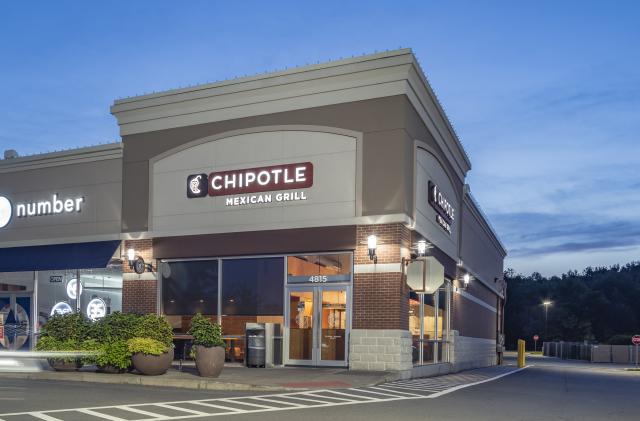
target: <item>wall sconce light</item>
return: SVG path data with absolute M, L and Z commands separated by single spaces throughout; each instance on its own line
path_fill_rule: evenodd
M 465 290 L 468 286 L 471 280 L 471 275 L 467 273 L 465 273 L 462 278 L 463 283 L 463 287 Z
M 132 247 L 127 250 L 127 254 L 129 266 L 132 269 L 135 261 L 135 251 Z
M 375 262 L 373 263 L 377 263 L 377 257 L 376 253 L 377 245 L 377 239 L 376 235 L 369 235 L 367 239 L 368 250 L 369 254 L 369 258 Z
M 418 256 L 425 256 L 426 252 L 427 246 L 426 240 L 419 240 L 417 244 L 417 248 Z
M 152 272 L 153 268 L 151 264 L 145 263 L 144 259 L 139 256 L 136 259 L 136 254 L 134 248 L 129 248 L 127 251 L 127 256 L 130 269 L 133 269 L 137 274 L 141 274 L 147 271 Z

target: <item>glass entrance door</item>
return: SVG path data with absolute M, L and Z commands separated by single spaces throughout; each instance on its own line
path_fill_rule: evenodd
M 285 363 L 296 365 L 306 365 L 347 366 L 348 336 L 349 329 L 348 294 L 348 287 L 328 286 L 306 286 L 304 287 L 292 287 L 287 290 L 287 347 L 288 355 Z

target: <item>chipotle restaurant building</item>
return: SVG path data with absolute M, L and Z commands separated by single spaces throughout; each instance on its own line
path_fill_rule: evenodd
M 166 314 L 178 338 L 187 331 L 192 315 L 200 312 L 220 321 L 227 341 L 227 359 L 241 362 L 245 357 L 244 335 L 247 323 L 273 323 L 282 327 L 282 357 L 285 365 L 340 366 L 358 370 L 391 370 L 416 375 L 496 364 L 500 349 L 505 285 L 501 277 L 505 250 L 471 195 L 464 178 L 472 165 L 410 50 L 400 50 L 257 76 L 119 100 L 111 108 L 122 134 L 119 191 L 111 193 L 119 212 L 118 239 L 122 241 L 108 260 L 121 263 L 121 310 Z M 137 275 L 126 262 L 128 252 L 150 264 L 149 270 Z M 5 243 L 0 229 L 0 247 L 14 249 L 25 244 Z

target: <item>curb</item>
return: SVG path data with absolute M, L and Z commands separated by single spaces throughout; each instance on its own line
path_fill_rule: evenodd
M 112 384 L 140 385 L 144 386 L 178 388 L 201 390 L 234 391 L 280 391 L 307 390 L 307 389 L 237 383 L 218 382 L 205 380 L 189 379 L 185 380 L 179 379 L 168 379 L 161 376 L 151 376 L 120 374 L 88 373 L 76 372 L 69 373 L 60 372 L 39 372 L 35 373 L 1 373 L 0 378 L 31 380 L 66 381 Z

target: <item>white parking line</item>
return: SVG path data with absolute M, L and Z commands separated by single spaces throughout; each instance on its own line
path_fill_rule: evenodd
M 143 410 L 129 406 L 124 405 L 122 406 L 115 406 L 114 408 L 139 414 L 148 416 L 154 418 L 159 418 L 163 417 L 163 415 Z
M 215 398 L 166 402 L 147 403 L 80 408 L 74 408 L 0 414 L 0 421 L 7 417 L 27 415 L 45 421 L 64 421 L 64 413 L 75 412 L 77 419 L 78 413 L 111 421 L 163 421 L 189 419 L 227 415 L 246 414 L 350 405 L 430 398 L 435 398 L 465 388 L 492 381 L 523 370 L 523 368 L 501 373 L 490 378 L 486 372 L 479 372 L 461 376 L 426 379 L 405 380 L 377 386 L 336 390 L 330 389 L 285 393 L 277 393 L 255 396 L 244 396 L 228 398 Z M 110 409 L 118 409 L 142 415 L 148 418 L 128 420 L 101 412 Z M 153 412 L 153 407 L 177 411 L 179 415 L 169 415 Z M 200 411 L 181 406 L 182 405 L 199 405 L 204 410 Z M 218 412 L 205 412 L 207 408 L 218 409 Z M 144 411 L 138 407 L 145 407 Z M 290 402 L 294 400 L 301 402 Z
M 283 400 L 277 398 L 281 396 L 275 396 L 273 397 L 266 398 L 262 397 L 255 397 L 251 399 L 253 399 L 261 401 L 279 403 L 293 406 L 298 407 L 302 407 L 306 406 L 298 403 L 294 403 L 285 401 L 281 401 Z
M 89 415 L 100 418 L 106 419 L 112 421 L 128 421 L 128 420 L 118 417 L 94 411 L 90 409 L 78 409 L 77 412 L 83 413 Z
M 41 412 L 29 412 L 31 413 L 26 413 L 40 419 L 47 421 L 64 421 L 57 418 L 47 415 Z
M 416 393 L 411 393 L 395 390 L 390 390 L 385 386 L 372 386 L 371 389 L 382 390 L 388 392 L 397 396 L 401 396 L 404 395 L 414 397 L 423 397 L 423 395 L 415 394 Z
M 204 412 L 185 408 L 169 404 L 161 403 L 157 404 L 153 404 L 153 406 L 157 406 L 160 407 L 177 411 L 181 411 L 186 412 L 190 414 L 201 416 L 210 415 L 209 413 Z
M 231 412 L 243 412 L 243 410 L 237 408 L 219 405 L 213 404 L 206 402 L 198 401 L 194 401 L 190 403 L 192 403 L 198 405 L 200 405 L 215 408 L 225 410 Z
M 444 395 L 464 388 L 469 387 L 488 382 L 493 381 L 506 376 L 507 376 L 521 371 L 531 366 L 524 366 L 526 367 L 519 368 L 513 371 L 509 371 L 509 372 L 493 377 L 472 383 L 456 386 L 452 388 L 427 396 L 427 398 L 436 398 Z

